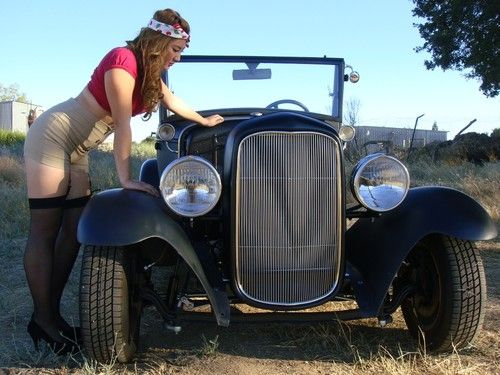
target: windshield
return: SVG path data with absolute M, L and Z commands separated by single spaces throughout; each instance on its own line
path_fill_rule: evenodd
M 343 59 L 313 58 L 247 57 L 201 56 L 184 56 L 181 61 L 170 69 L 165 80 L 172 91 L 195 109 L 199 111 L 205 110 L 235 108 L 265 108 L 275 102 L 285 100 L 286 102 L 277 104 L 274 108 L 283 109 L 304 110 L 304 107 L 311 112 L 329 115 L 340 120 L 343 80 Z

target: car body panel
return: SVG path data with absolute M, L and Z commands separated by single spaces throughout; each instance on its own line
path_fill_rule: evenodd
M 229 325 L 229 302 L 226 294 L 214 281 L 210 282 L 210 278 L 214 280 L 214 276 L 209 274 L 210 270 L 207 258 L 202 263 L 184 229 L 170 217 L 167 208 L 161 199 L 142 192 L 122 189 L 110 189 L 93 196 L 83 211 L 78 228 L 78 241 L 87 245 L 114 246 L 122 246 L 133 245 L 152 237 L 158 237 L 170 244 L 191 268 L 204 288 L 213 307 L 215 316 L 219 325 L 225 326 Z M 209 272 L 205 272 L 208 267 Z
M 497 234 L 495 226 L 488 214 L 480 204 L 466 194 L 454 189 L 442 187 L 421 187 L 410 189 L 404 201 L 399 207 L 376 218 L 362 218 L 349 228 L 346 234 L 346 260 L 351 265 L 353 286 L 358 296 L 358 303 L 361 309 L 366 311 L 370 315 L 378 314 L 391 283 L 405 258 L 418 241 L 430 234 L 436 233 L 443 234 L 467 240 L 488 240 L 494 238 Z

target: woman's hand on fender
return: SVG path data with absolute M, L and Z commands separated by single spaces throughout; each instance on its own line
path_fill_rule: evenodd
M 156 197 L 159 197 L 159 194 L 156 188 L 149 184 L 141 181 L 129 180 L 128 180 L 121 184 L 123 188 L 133 190 L 137 190 L 145 192 Z
M 206 122 L 203 125 L 203 126 L 210 127 L 216 126 L 224 121 L 224 118 L 221 116 L 217 114 L 216 115 L 212 115 L 205 118 Z

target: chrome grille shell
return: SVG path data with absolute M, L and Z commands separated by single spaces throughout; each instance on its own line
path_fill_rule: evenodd
M 271 307 L 298 308 L 320 301 L 332 294 L 339 282 L 342 251 L 342 185 L 339 141 L 334 137 L 318 132 L 303 132 L 265 131 L 246 136 L 239 145 L 236 164 L 235 258 L 236 286 L 240 294 L 250 302 Z

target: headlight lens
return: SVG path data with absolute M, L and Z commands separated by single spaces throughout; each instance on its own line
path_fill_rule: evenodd
M 345 142 L 348 142 L 355 138 L 355 129 L 353 126 L 349 125 L 341 125 L 341 126 L 338 133 L 341 140 Z
M 175 134 L 175 130 L 174 126 L 168 123 L 164 123 L 159 126 L 157 133 L 159 138 L 164 141 L 168 141 L 172 140 Z
M 221 193 L 221 182 L 219 174 L 216 170 L 209 162 L 202 158 L 194 156 L 186 156 L 175 160 L 167 166 L 162 174 L 160 181 L 160 189 L 163 197 L 168 206 L 175 212 L 180 215 L 190 217 L 194 217 L 202 215 L 210 211 L 217 203 Z
M 408 172 L 406 168 L 400 161 L 393 157 L 383 154 L 373 154 L 362 159 L 357 165 L 353 172 L 351 179 L 351 188 L 356 198 L 362 205 L 371 210 L 381 212 L 391 210 L 398 206 L 404 199 L 409 188 L 410 181 Z

